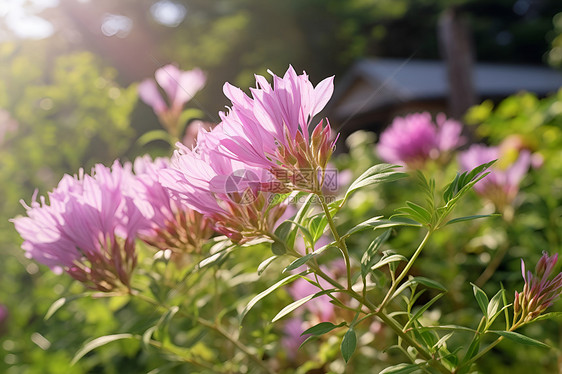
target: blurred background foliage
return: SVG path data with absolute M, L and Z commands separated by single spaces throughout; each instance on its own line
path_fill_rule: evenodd
M 114 348 L 101 349 L 72 367 L 69 362 L 80 344 L 89 338 L 117 332 L 142 332 L 143 316 L 154 312 L 145 307 L 116 300 L 83 298 L 65 307 L 46 322 L 43 318 L 52 302 L 63 295 L 82 293 L 82 287 L 23 258 L 19 239 L 8 219 L 24 212 L 18 200 L 29 203 L 36 188 L 41 195 L 53 188 L 64 173 L 75 174 L 81 166 L 87 171 L 96 161 L 108 164 L 116 158 L 130 159 L 145 151 L 135 142 L 141 134 L 160 127 L 151 109 L 137 100 L 136 84 L 166 63 L 174 62 L 184 69 L 200 67 L 208 74 L 207 85 L 191 104 L 204 112 L 206 121 L 216 122 L 226 102 L 221 90 L 225 80 L 244 88 L 253 84 L 253 73 L 265 74 L 268 68 L 279 74 L 290 64 L 309 73 L 313 83 L 328 75 L 340 76 L 360 57 L 440 58 L 436 28 L 440 13 L 454 5 L 467 15 L 478 61 L 525 63 L 548 63 L 555 67 L 562 67 L 562 6 L 559 0 L 420 0 L 262 0 L 113 0 L 10 0 L 0 3 L 0 253 L 0 303 L 8 309 L 8 317 L 0 323 L 0 372 L 15 373 L 149 372 L 167 362 L 156 354 L 140 350 L 138 342 L 116 342 Z M 475 135 L 495 145 L 516 132 L 544 157 L 544 166 L 525 177 L 511 225 L 499 219 L 460 225 L 438 235 L 422 260 L 420 271 L 452 287 L 447 301 L 441 304 L 444 313 L 454 311 L 470 324 L 473 304 L 466 282 L 475 280 L 494 256 L 505 247 L 505 259 L 487 285 L 490 294 L 501 280 L 510 292 L 520 285 L 519 259 L 537 260 L 541 251 L 560 252 L 560 223 L 562 195 L 562 92 L 545 99 L 528 94 L 515 95 L 496 105 L 487 101 L 469 111 L 466 122 L 475 125 Z M 339 221 L 343 225 L 382 213 L 390 216 L 406 194 L 411 194 L 413 180 L 384 189 L 357 193 Z M 505 346 L 480 368 L 484 373 L 525 373 L 543 366 L 545 374 L 555 370 L 557 350 L 545 351 Z M 350 154 L 341 154 L 334 164 L 358 174 L 377 161 L 374 151 L 374 138 L 364 134 L 350 139 Z M 271 327 L 258 314 L 249 317 L 265 347 L 273 341 Z M 553 346 L 560 346 L 560 326 L 548 320 L 534 334 L 548 336 Z M 390 243 L 398 249 L 418 236 L 414 230 L 402 233 Z M 438 172 L 443 182 L 455 174 L 455 162 Z M 334 342 L 325 342 L 324 361 L 334 360 Z M 259 291 L 267 282 L 240 288 L 241 295 Z M 481 204 L 474 197 L 464 205 L 472 215 Z M 167 147 L 156 143 L 149 150 L 154 153 L 167 153 Z M 261 308 L 272 311 L 288 299 Z M 510 367 L 515 357 L 524 353 L 529 359 L 517 358 L 517 368 Z M 367 245 L 358 237 L 356 249 Z

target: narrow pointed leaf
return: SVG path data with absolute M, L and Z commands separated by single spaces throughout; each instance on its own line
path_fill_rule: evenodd
M 407 323 L 404 328 L 407 328 L 419 319 L 427 309 L 443 296 L 445 294 L 439 294 L 436 296 L 416 311 L 416 312 Z
M 356 349 L 357 339 L 355 331 L 353 328 L 350 328 L 345 334 L 342 340 L 341 345 L 341 352 L 344 359 L 346 363 L 347 363 Z
M 70 364 L 73 365 L 77 362 L 83 357 L 91 351 L 102 346 L 115 341 L 120 340 L 134 338 L 135 335 L 127 333 L 120 334 L 108 335 L 97 338 L 85 344 L 75 355 Z
M 531 338 L 519 333 L 512 331 L 496 331 L 490 330 L 489 332 L 497 334 L 515 342 L 526 345 L 535 346 L 545 348 L 550 348 L 550 346 L 537 340 Z
M 320 248 L 315 251 L 308 254 L 295 260 L 284 269 L 283 272 L 284 273 L 288 271 L 293 270 L 308 262 L 311 259 L 321 254 L 327 249 L 331 247 L 334 247 L 335 243 L 336 242 L 333 242 Z
M 403 364 L 394 365 L 390 367 L 388 367 L 381 371 L 379 374 L 408 374 L 413 373 L 419 370 L 419 366 L 415 364 L 409 364 L 401 363 Z
M 335 291 L 335 289 L 328 290 L 324 290 L 311 295 L 307 296 L 292 303 L 283 308 L 277 315 L 273 318 L 272 323 L 282 318 L 307 302 L 315 298 Z
M 310 334 L 316 336 L 322 335 L 327 333 L 337 328 L 344 326 L 347 322 L 343 322 L 337 325 L 334 324 L 330 322 L 322 322 L 304 331 L 301 335 L 301 336 Z
M 553 319 L 562 317 L 562 312 L 551 312 L 539 316 L 533 320 L 532 321 L 532 322 L 541 321 L 539 320 Z
M 438 282 L 424 277 L 414 277 L 407 281 L 413 284 L 420 284 L 430 288 L 432 288 L 445 292 L 447 292 L 447 288 Z
M 407 174 L 405 173 L 395 171 L 401 167 L 397 165 L 382 164 L 378 164 L 370 168 L 366 171 L 352 183 L 345 194 L 345 199 L 354 191 L 360 188 L 379 183 L 393 181 L 407 176 Z
M 473 292 L 476 300 L 482 312 L 485 317 L 488 317 L 487 311 L 488 309 L 489 300 L 485 292 L 479 288 L 479 287 L 474 284 L 471 283 L 473 287 Z
M 499 214 L 486 214 L 484 215 L 474 215 L 462 217 L 457 218 L 449 220 L 445 225 L 448 225 L 460 222 L 468 221 L 483 218 L 493 217 L 502 216 Z
M 258 275 L 261 275 L 273 262 L 279 258 L 280 258 L 280 256 L 274 255 L 263 261 L 258 267 L 257 271 Z
M 391 255 L 382 259 L 377 263 L 373 266 L 370 268 L 373 270 L 377 269 L 385 265 L 395 262 L 401 262 L 399 261 L 407 262 L 407 258 L 401 255 L 395 254 L 396 255 Z
M 259 301 L 279 288 L 284 285 L 293 281 L 303 275 L 307 274 L 307 272 L 302 272 L 302 273 L 290 275 L 282 279 L 264 291 L 260 293 L 253 298 L 249 302 L 241 313 L 239 317 L 239 322 L 241 323 L 246 315 Z
M 379 219 L 382 217 L 374 217 L 359 224 L 353 228 L 343 235 L 344 238 L 349 236 L 357 232 L 370 228 L 375 229 L 379 229 L 395 227 L 404 226 L 419 227 L 423 226 L 417 222 L 410 219 L 401 217 L 397 217 L 389 219 Z

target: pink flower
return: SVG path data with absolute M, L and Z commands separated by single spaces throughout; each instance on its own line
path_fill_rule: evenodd
M 512 202 L 518 192 L 520 182 L 528 171 L 531 161 L 530 151 L 522 150 L 515 161 L 505 163 L 502 159 L 503 155 L 498 147 L 489 147 L 477 144 L 472 146 L 467 150 L 459 155 L 459 162 L 463 170 L 471 170 L 476 167 L 487 162 L 497 159 L 500 160 L 490 170 L 490 174 L 480 181 L 474 187 L 475 191 L 493 202 L 497 208 L 501 210 Z
M 139 237 L 147 243 L 161 250 L 170 249 L 176 254 L 181 253 L 200 253 L 202 245 L 211 237 L 214 232 L 210 221 L 199 213 L 185 206 L 180 205 L 171 199 L 167 190 L 158 182 L 160 171 L 169 168 L 169 159 L 157 158 L 154 161 L 147 155 L 136 159 L 134 163 L 134 171 L 139 182 L 135 201 L 147 219 L 148 226 L 139 232 Z
M 0 145 L 2 145 L 7 134 L 11 133 L 16 131 L 19 125 L 18 122 L 13 119 L 8 111 L 0 109 Z
M 199 120 L 195 120 L 190 122 L 186 129 L 182 142 L 187 148 L 192 148 L 196 146 L 197 140 L 197 136 L 200 130 L 201 129 L 210 130 L 215 127 L 216 124 L 209 122 Z
M 5 305 L 1 304 L 0 305 L 0 336 L 2 336 L 5 332 L 7 328 L 9 316 L 9 312 L 7 307 Z
M 549 307 L 559 298 L 562 291 L 562 273 L 557 274 L 553 279 L 548 279 L 553 271 L 558 259 L 558 253 L 550 257 L 545 251 L 543 255 L 536 265 L 535 274 L 525 270 L 525 262 L 521 259 L 521 267 L 522 275 L 525 283 L 522 293 L 515 292 L 514 309 L 514 326 L 516 323 L 526 323 L 536 318 Z M 519 321 L 516 320 L 519 316 Z
M 232 101 L 232 109 L 227 113 L 221 113 L 223 131 L 228 136 L 221 140 L 221 147 L 231 157 L 248 164 L 274 171 L 279 178 L 294 188 L 306 190 L 318 190 L 322 183 L 322 173 L 318 181 L 317 171 L 324 170 L 332 152 L 334 144 L 329 123 L 325 127 L 321 121 L 309 136 L 309 126 L 314 116 L 324 108 L 333 93 L 333 77 L 327 78 L 314 87 L 305 73 L 298 76 L 293 68 L 289 67 L 282 79 L 271 72 L 273 79 L 273 88 L 263 76 L 256 76 L 257 88 L 250 89 L 252 97 L 248 97 L 242 90 L 227 83 L 224 86 L 224 93 Z
M 330 302 L 331 298 L 327 295 L 322 295 L 307 302 L 304 306 L 312 315 L 315 323 L 332 321 L 334 315 L 334 305 Z M 304 279 L 299 279 L 292 283 L 289 289 L 289 293 L 294 300 L 299 300 L 307 296 L 315 294 L 321 290 Z M 324 289 L 329 289 L 333 287 L 326 281 L 320 279 L 320 283 Z
M 385 162 L 406 165 L 413 169 L 422 168 L 428 160 L 440 158 L 443 154 L 453 150 L 464 143 L 464 139 L 461 137 L 462 125 L 454 120 L 448 119 L 442 114 L 437 115 L 437 125 L 433 122 L 429 112 L 411 114 L 404 117 L 396 117 L 391 125 L 381 135 L 377 150 L 379 155 Z
M 158 69 L 155 74 L 156 82 L 151 79 L 146 79 L 139 85 L 138 90 L 141 99 L 152 108 L 165 128 L 175 137 L 179 137 L 179 120 L 184 106 L 205 84 L 206 78 L 203 72 L 199 69 L 195 69 L 188 71 L 179 70 L 176 66 L 170 64 Z M 163 89 L 166 97 L 162 97 L 156 83 Z
M 88 287 L 104 291 L 111 291 L 130 287 L 130 276 L 136 264 L 136 257 L 134 241 L 136 234 L 145 224 L 144 218 L 134 202 L 131 193 L 135 181 L 129 166 L 123 167 L 116 161 L 111 170 L 99 164 L 93 168 L 92 176 L 83 174 L 82 169 L 78 177 L 64 176 L 57 187 L 49 195 L 49 204 L 43 196 L 38 203 L 34 197 L 30 207 L 26 206 L 27 216 L 15 218 L 11 220 L 24 240 L 22 247 L 28 256 L 49 267 L 57 273 L 65 271 Z
M 294 361 L 298 353 L 298 349 L 307 337 L 308 336 L 300 336 L 306 329 L 306 323 L 299 318 L 293 318 L 287 320 L 284 325 L 283 332 L 285 333 L 281 339 L 281 346 L 284 348 L 287 355 L 290 360 Z
M 219 148 L 220 142 L 226 137 L 221 124 L 208 132 L 202 129 L 198 137 L 198 146 L 192 150 L 179 143 L 171 162 L 171 167 L 160 171 L 160 182 L 178 203 L 199 212 L 215 223 L 215 229 L 238 242 L 248 240 L 272 231 L 273 226 L 285 209 L 285 205 L 279 205 L 267 212 L 269 194 L 264 192 L 262 186 L 271 183 L 272 177 L 267 171 L 259 167 L 252 166 L 231 158 L 221 152 Z

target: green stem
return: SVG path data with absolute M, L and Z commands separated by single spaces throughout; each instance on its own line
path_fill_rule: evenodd
M 473 357 L 468 361 L 467 361 L 466 365 L 470 365 L 476 361 L 488 352 L 498 344 L 504 339 L 504 336 L 500 336 L 493 342 Z M 510 329 L 506 331 L 514 331 L 519 328 L 525 325 L 527 323 L 521 322 L 517 322 L 516 324 L 514 320 L 514 323 Z
M 356 292 L 352 290 L 346 290 L 346 293 L 367 307 L 371 312 L 371 314 L 376 316 L 380 319 L 396 333 L 401 338 L 417 350 L 420 355 L 431 365 L 438 369 L 442 373 L 450 374 L 450 371 L 440 362 L 435 360 L 429 352 L 428 352 L 403 330 L 399 323 L 391 317 L 387 315 L 381 310 L 377 310 L 376 306 L 361 296 Z M 344 286 L 335 280 L 332 279 L 316 266 L 312 265 L 311 268 L 314 272 L 318 272 L 317 274 L 335 287 L 344 290 Z
M 504 337 L 500 336 L 493 342 L 477 354 L 474 356 L 468 361 L 464 364 L 469 366 L 469 367 L 476 361 L 484 355 L 502 341 Z
M 309 267 L 322 278 L 338 289 L 345 290 L 352 297 L 367 307 L 372 313 L 378 317 L 388 326 L 401 338 L 418 351 L 421 356 L 442 373 L 450 374 L 451 372 L 440 362 L 434 359 L 430 353 L 428 352 L 403 330 L 399 323 L 389 316 L 385 314 L 381 307 L 378 308 L 366 299 L 352 289 L 351 268 L 349 253 L 345 241 L 339 234 L 324 198 L 324 195 L 320 192 L 315 192 L 319 199 L 327 219 L 327 221 L 335 241 L 343 256 L 346 264 L 347 280 L 347 289 L 342 285 L 324 273 L 317 264 L 313 264 L 309 263 Z M 397 278 L 387 296 L 394 292 L 398 284 L 406 275 L 421 252 L 432 232 L 430 229 L 425 237 L 399 277 Z
M 382 311 L 376 311 L 375 315 L 383 321 L 387 326 L 391 327 L 394 332 L 401 338 L 411 346 L 415 348 L 418 352 L 429 364 L 437 369 L 442 373 L 446 374 L 450 374 L 452 372 L 444 366 L 440 361 L 435 360 L 433 356 L 422 347 L 411 337 L 403 331 L 398 322 L 389 316 L 388 316 Z
M 319 199 L 326 216 L 327 221 L 334 239 L 344 258 L 346 266 L 347 280 L 347 290 L 352 290 L 351 267 L 349 253 L 344 239 L 341 238 L 338 232 L 333 219 L 329 211 L 329 208 L 325 201 L 325 197 L 322 192 L 315 193 Z
M 426 244 L 433 231 L 429 230 L 426 234 L 413 255 L 408 262 L 398 277 L 393 281 L 391 287 L 385 296 L 378 309 L 381 312 L 392 297 L 392 295 L 396 290 L 401 281 L 403 280 L 410 270 L 419 255 Z

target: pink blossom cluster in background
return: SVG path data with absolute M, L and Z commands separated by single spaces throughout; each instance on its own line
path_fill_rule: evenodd
M 180 118 L 185 104 L 192 99 L 195 94 L 202 89 L 205 84 L 206 80 L 205 74 L 199 69 L 195 69 L 187 71 L 182 71 L 172 63 L 157 70 L 155 74 L 155 80 L 151 79 L 147 79 L 140 83 L 138 90 L 140 98 L 153 109 L 163 126 L 174 136 L 179 137 Z M 162 95 L 160 89 L 162 89 L 164 95 Z
M 461 135 L 462 129 L 461 123 L 446 118 L 444 114 L 439 114 L 436 119 L 437 125 L 433 121 L 430 113 L 425 112 L 410 114 L 404 117 L 396 117 L 391 124 L 381 135 L 377 150 L 379 155 L 385 162 L 405 165 L 412 169 L 423 168 L 426 162 L 430 160 L 437 160 L 445 154 L 464 144 L 465 140 Z
M 490 147 L 479 144 L 474 144 L 467 150 L 459 154 L 459 159 L 460 165 L 463 170 L 470 170 L 482 164 L 495 160 L 500 160 L 490 168 L 490 174 L 476 184 L 474 188 L 477 193 L 485 197 L 494 203 L 499 210 L 501 211 L 513 201 L 519 190 L 519 185 L 521 181 L 526 174 L 531 164 L 531 153 L 527 150 L 521 150 L 514 161 L 509 161 L 505 162 L 501 159 L 504 155 L 501 151 L 502 147 Z

